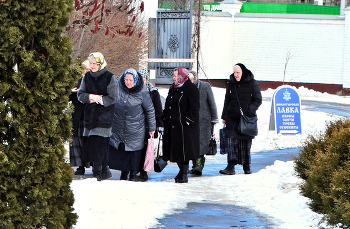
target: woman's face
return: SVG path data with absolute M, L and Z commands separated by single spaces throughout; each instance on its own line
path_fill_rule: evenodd
M 144 85 L 146 85 L 147 81 L 146 77 L 143 77 Z
M 235 79 L 239 82 L 241 80 L 242 74 L 242 68 L 241 70 L 240 66 L 236 65 L 234 68 L 234 75 Z
M 173 79 L 175 86 L 178 82 L 178 71 L 174 71 Z
M 134 85 L 134 78 L 132 74 L 128 73 L 125 75 L 125 83 L 128 89 L 129 87 L 129 89 L 132 88 Z
M 91 71 L 93 72 L 97 72 L 98 70 L 98 66 L 96 60 L 92 58 L 93 59 L 89 59 L 90 67 Z
M 90 72 L 90 68 L 89 63 L 85 64 L 84 63 L 85 68 L 84 72 L 82 74 L 83 77 L 89 70 Z

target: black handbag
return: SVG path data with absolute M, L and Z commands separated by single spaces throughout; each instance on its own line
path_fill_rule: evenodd
M 241 115 L 238 127 L 238 132 L 241 132 L 239 133 L 253 137 L 254 137 L 258 135 L 257 116 L 250 117 L 246 116 L 243 112 L 240 104 L 239 99 L 237 92 L 237 88 L 235 89 L 238 102 L 240 107 L 240 111 Z
M 208 151 L 206 155 L 216 155 L 217 153 L 217 143 L 215 137 L 213 133 L 213 126 L 212 124 L 211 133 L 212 133 L 211 137 L 209 141 L 209 147 Z
M 163 160 L 163 159 L 160 152 L 162 150 L 162 146 L 159 145 L 161 145 L 163 140 L 162 138 L 162 134 L 160 132 L 159 135 L 159 141 L 157 149 L 157 153 L 155 158 L 154 161 L 154 171 L 157 172 L 162 172 L 162 171 L 167 165 L 167 161 Z
M 238 131 L 242 134 L 247 135 L 253 137 L 257 136 L 258 134 L 257 119 L 258 121 L 257 116 L 251 117 L 249 117 L 244 114 L 243 113 L 241 109 L 241 116 L 240 121 L 238 127 Z
M 207 154 L 205 155 L 216 155 L 217 153 L 217 143 L 215 137 L 212 135 L 209 142 L 209 149 Z

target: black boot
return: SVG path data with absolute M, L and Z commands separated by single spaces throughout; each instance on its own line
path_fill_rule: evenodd
M 175 183 L 177 183 L 178 179 L 179 180 L 181 176 L 181 166 L 183 166 L 179 163 L 177 163 L 179 170 L 179 171 L 175 178 L 173 179 L 175 179 Z
M 174 179 L 175 179 L 175 183 L 177 183 L 178 179 L 179 180 L 181 176 L 181 171 L 179 171 L 179 172 Z
M 250 169 L 250 164 L 243 164 L 243 169 L 245 174 L 251 174 L 252 173 Z
M 108 166 L 102 166 L 102 180 L 108 179 L 108 178 L 112 177 L 111 171 L 110 170 Z
M 178 183 L 188 183 L 188 173 L 189 165 L 187 164 L 181 164 L 180 175 L 179 179 L 176 179 L 178 180 L 174 182 Z
M 95 165 L 95 173 L 97 181 L 102 181 L 102 166 L 98 166 L 100 167 L 98 168 L 97 169 Z
M 148 176 L 147 171 L 140 171 L 140 179 L 143 181 L 147 181 L 148 180 Z
M 127 180 L 132 181 L 136 181 L 136 177 L 137 171 L 130 171 L 129 179 Z
M 129 171 L 121 171 L 120 181 L 121 180 L 127 180 L 128 179 Z
M 189 174 L 193 174 L 193 170 L 197 167 L 197 160 L 192 160 L 192 168 L 193 169 L 189 170 Z
M 84 175 L 85 173 L 85 167 L 84 166 L 80 166 L 76 169 L 75 174 L 76 175 Z
M 218 171 L 221 173 L 219 174 L 231 175 L 235 175 L 235 168 L 234 168 L 236 163 L 234 162 L 236 161 L 228 161 L 228 163 L 227 167 L 223 170 Z
M 99 163 L 94 163 L 94 172 L 93 172 L 95 176 L 97 179 L 97 181 L 102 181 L 102 165 L 98 164 Z

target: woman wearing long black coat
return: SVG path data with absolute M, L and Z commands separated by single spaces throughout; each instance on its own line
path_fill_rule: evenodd
M 262 96 L 258 82 L 254 78 L 254 74 L 242 64 L 240 62 L 234 66 L 234 73 L 230 75 L 230 79 L 227 86 L 222 116 L 223 124 L 226 124 L 226 129 L 225 133 L 229 148 L 227 157 L 228 165 L 224 170 L 220 170 L 220 174 L 235 175 L 235 164 L 243 164 L 243 169 L 245 174 L 251 174 L 250 165 L 251 161 L 250 152 L 253 137 L 239 133 L 238 130 L 238 126 L 241 116 L 239 103 L 241 105 L 243 113 L 249 117 L 255 116 L 258 109 L 262 102 Z
M 120 178 L 122 180 L 136 181 L 136 175 L 140 165 L 142 150 L 144 146 L 144 142 L 146 127 L 146 122 L 148 127 L 148 132 L 150 136 L 154 135 L 156 129 L 154 109 L 149 93 L 146 89 L 141 74 L 134 69 L 129 69 L 118 79 L 119 95 L 118 99 L 115 105 L 114 116 L 114 120 L 112 128 L 112 135 L 110 140 L 109 163 L 110 168 L 122 171 Z
M 188 79 L 189 73 L 187 69 L 183 68 L 179 68 L 174 70 L 174 84 L 170 87 L 163 112 L 164 128 L 163 151 L 163 159 L 166 160 L 177 163 L 180 170 L 178 174 L 175 178 L 175 183 L 188 183 L 188 172 L 189 160 L 196 160 L 199 156 L 199 122 L 198 118 L 199 114 L 199 92 L 197 87 Z

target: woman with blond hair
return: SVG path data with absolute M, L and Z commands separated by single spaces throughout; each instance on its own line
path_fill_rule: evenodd
M 93 162 L 93 172 L 98 181 L 106 179 L 112 176 L 108 166 L 108 159 L 109 141 L 111 134 L 113 120 L 114 104 L 116 102 L 118 94 L 117 82 L 115 76 L 107 70 L 107 63 L 101 53 L 96 52 L 90 54 L 88 58 L 91 70 L 85 74 L 78 92 L 78 100 L 85 103 L 84 118 L 84 132 L 83 134 L 87 139 L 84 145 L 83 152 L 83 159 L 86 161 Z

